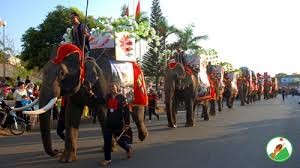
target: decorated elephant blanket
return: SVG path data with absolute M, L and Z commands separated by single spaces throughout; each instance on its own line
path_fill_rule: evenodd
M 115 61 L 110 61 L 111 68 L 112 72 L 112 81 L 120 83 L 121 89 L 122 94 L 124 94 L 129 104 L 142 105 L 147 105 L 148 101 L 145 82 L 143 73 L 140 67 L 137 63 L 133 62 Z
M 80 81 L 83 82 L 84 78 L 84 73 L 85 75 L 84 68 L 84 56 L 82 52 L 76 45 L 70 44 L 62 44 L 58 47 L 57 51 L 56 56 L 53 60 L 52 62 L 55 64 L 58 64 L 62 62 L 64 58 L 76 53 L 77 53 L 79 57 L 80 67 Z
M 188 66 L 184 65 L 185 72 L 189 75 L 192 75 L 193 72 Z M 177 64 L 180 64 L 176 62 L 172 62 L 174 63 L 169 63 L 168 66 L 169 69 L 174 69 L 175 68 Z

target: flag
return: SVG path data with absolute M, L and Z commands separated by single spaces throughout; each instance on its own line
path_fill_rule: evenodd
M 136 8 L 135 17 L 136 17 L 141 14 L 139 13 L 141 12 L 140 9 L 140 0 L 139 0 Z
M 126 5 L 125 16 L 129 16 L 129 7 L 127 6 Z
M 133 103 L 131 104 L 138 105 L 147 105 L 148 103 L 148 98 L 146 88 L 144 77 L 143 73 L 140 67 L 137 63 L 133 62 L 132 62 L 134 73 L 134 94 Z

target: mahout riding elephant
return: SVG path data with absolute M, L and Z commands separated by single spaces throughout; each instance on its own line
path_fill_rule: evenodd
M 33 111 L 27 111 L 26 114 L 39 114 L 40 124 L 40 130 L 44 149 L 47 154 L 51 156 L 55 156 L 59 153 L 57 150 L 53 150 L 52 146 L 50 130 L 50 125 L 51 109 L 58 97 L 63 96 L 67 99 L 65 118 L 66 133 L 65 142 L 65 148 L 60 160 L 63 162 L 71 162 L 77 159 L 77 147 L 78 131 L 82 112 L 85 105 L 92 107 L 97 109 L 98 118 L 101 126 L 103 129 L 106 111 L 103 99 L 104 95 L 106 95 L 109 81 L 111 83 L 111 71 L 107 69 L 108 65 L 106 67 L 98 66 L 94 59 L 84 59 L 84 58 L 79 48 L 71 44 L 66 44 L 55 48 L 50 58 L 50 60 L 43 68 L 42 81 L 39 100 L 39 106 L 41 109 Z M 148 133 L 143 120 L 144 113 L 143 109 L 135 105 L 132 109 L 132 117 L 136 124 L 137 124 L 140 140 L 144 140 Z
M 213 87 L 214 91 L 215 91 L 215 95 L 212 97 L 211 98 L 209 102 L 210 104 L 210 114 L 212 115 L 216 115 L 216 102 L 218 105 L 218 111 L 221 112 L 223 107 L 223 98 L 224 86 L 223 82 L 224 76 L 224 70 L 222 66 L 220 65 L 211 65 L 207 67 L 207 74 L 210 82 L 210 86 Z
M 233 106 L 233 103 L 235 99 L 236 98 L 238 93 L 237 82 L 237 77 L 235 73 L 233 72 L 224 72 L 224 86 L 225 84 L 223 96 L 225 98 L 227 107 L 230 108 L 234 107 Z

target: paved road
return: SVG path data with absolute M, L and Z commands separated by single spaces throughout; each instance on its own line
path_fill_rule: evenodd
M 244 107 L 237 106 L 232 110 L 226 109 L 208 122 L 202 121 L 198 116 L 196 127 L 190 128 L 183 127 L 185 116 L 183 112 L 178 114 L 179 122 L 177 129 L 172 129 L 166 128 L 166 116 L 163 114 L 160 121 L 153 120 L 149 126 L 150 130 L 150 137 L 144 142 L 139 142 L 135 137 L 134 151 L 134 155 L 132 159 L 127 161 L 122 160 L 124 153 L 121 149 L 117 152 L 113 154 L 113 163 L 111 167 L 116 168 L 163 168 L 167 167 L 172 168 L 217 168 L 221 167 L 232 168 L 274 168 L 278 167 L 295 168 L 300 168 L 300 105 L 297 104 L 297 97 L 290 97 L 284 102 L 280 99 L 266 100 L 248 105 Z M 38 168 L 70 167 L 75 168 L 84 167 L 88 168 L 99 167 L 99 163 L 103 158 L 103 153 L 99 152 L 103 141 L 100 137 L 99 125 L 83 124 L 79 137 L 79 160 L 73 163 L 65 164 L 58 163 L 56 158 L 51 158 L 44 154 L 40 142 L 40 136 L 38 132 L 32 132 L 20 137 L 0 137 L 0 167 L 6 168 L 11 167 Z M 278 164 L 271 161 L 266 154 L 266 144 L 274 136 L 285 136 L 292 142 L 293 148 L 293 155 L 287 162 Z M 63 144 L 53 132 L 54 146 L 58 148 L 62 148 Z

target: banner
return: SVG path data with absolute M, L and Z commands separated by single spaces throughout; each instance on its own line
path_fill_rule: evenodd
M 121 86 L 129 87 L 133 87 L 134 82 L 134 78 L 133 74 L 134 74 L 133 70 L 133 66 L 131 62 L 124 62 L 110 61 L 112 72 L 112 80 L 116 82 L 120 82 Z
M 126 98 L 128 103 L 132 103 L 134 95 L 134 92 L 133 88 L 134 84 L 134 76 L 133 67 L 132 63 L 128 62 L 122 62 L 114 61 L 110 61 L 112 73 L 112 81 L 120 83 L 120 90 L 123 95 L 125 95 Z
M 119 32 L 121 33 L 116 33 L 116 38 L 115 42 L 116 42 L 115 48 L 116 52 L 116 60 L 127 61 L 136 61 L 135 52 L 135 40 L 134 38 L 130 38 L 130 34 L 127 32 Z
M 110 48 L 114 48 L 115 46 L 113 45 L 115 45 L 112 33 L 108 32 L 104 32 L 106 33 L 93 33 L 91 34 L 92 38 L 92 40 L 90 42 L 90 48 L 93 49 Z

